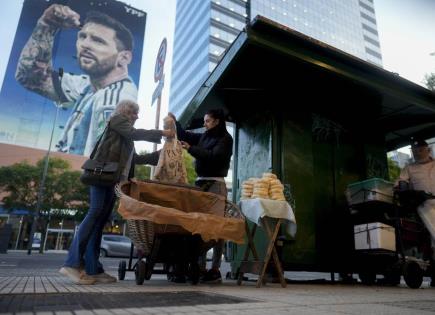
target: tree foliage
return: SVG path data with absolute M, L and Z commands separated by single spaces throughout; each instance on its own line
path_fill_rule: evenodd
M 425 78 L 424 83 L 429 90 L 435 91 L 435 73 L 433 73 L 425 75 Z
M 196 172 L 194 168 L 194 159 L 187 151 L 183 151 L 183 155 L 184 161 L 186 167 L 188 183 L 192 185 L 194 185 L 195 180 L 197 176 Z
M 72 170 L 69 162 L 59 158 L 50 158 L 41 203 L 41 210 L 46 211 L 53 209 L 71 209 L 84 210 L 88 208 L 88 201 L 89 199 L 88 188 L 79 181 L 81 172 Z M 2 200 L 4 208 L 9 209 L 24 209 L 32 211 L 36 210 L 38 195 L 44 167 L 45 159 L 40 159 L 35 166 L 30 164 L 26 160 L 9 166 L 0 167 L 0 191 L 6 193 Z
M 135 178 L 139 180 L 145 180 L 150 179 L 151 169 L 151 167 L 147 165 L 136 165 L 135 172 Z
M 393 159 L 389 157 L 388 160 L 388 161 L 389 181 L 394 182 L 398 179 L 400 174 L 401 170 L 397 162 L 393 160 Z

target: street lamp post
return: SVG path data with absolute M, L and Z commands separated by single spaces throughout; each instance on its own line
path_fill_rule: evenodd
M 56 102 L 56 111 L 55 118 L 53 122 L 49 144 L 45 157 L 44 167 L 40 184 L 37 198 L 37 202 L 35 211 L 35 215 L 33 216 L 29 238 L 29 242 L 27 248 L 27 254 L 31 256 L 34 235 L 36 228 L 36 224 L 39 218 L 40 214 L 45 185 L 48 169 L 49 160 L 54 132 L 56 124 L 58 118 L 59 110 L 63 105 Z M 63 74 L 63 68 L 59 68 L 59 73 L 58 71 L 60 81 L 62 80 Z
M 44 169 L 43 170 L 42 177 L 39 188 L 36 207 L 35 214 L 33 217 L 30 234 L 29 238 L 29 242 L 27 250 L 28 255 L 31 254 L 34 235 L 36 227 L 36 224 L 39 218 L 45 186 L 46 179 L 48 170 L 49 159 L 51 151 L 52 140 L 58 116 L 59 110 L 61 107 L 60 105 L 56 105 L 56 113 L 51 133 L 48 150 L 47 151 L 45 157 Z

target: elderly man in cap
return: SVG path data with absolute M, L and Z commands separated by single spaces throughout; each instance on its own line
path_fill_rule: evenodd
M 414 139 L 411 143 L 411 148 L 414 159 L 414 163 L 409 164 L 402 170 L 398 181 L 404 181 L 408 183 L 410 189 L 424 191 L 435 196 L 435 161 L 431 156 L 431 150 L 429 147 L 427 142 L 421 139 Z M 431 236 L 432 246 L 432 265 L 431 263 L 432 277 L 431 286 L 435 287 L 435 267 L 434 263 L 435 259 L 435 199 L 429 199 L 419 206 L 417 211 Z

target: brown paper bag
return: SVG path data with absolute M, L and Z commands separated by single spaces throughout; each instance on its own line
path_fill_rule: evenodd
M 159 160 L 155 170 L 153 179 L 158 181 L 170 183 L 187 183 L 187 173 L 183 157 L 183 149 L 180 140 L 179 142 L 176 135 L 174 138 L 167 138 L 160 153 Z M 168 116 L 164 118 L 164 129 L 171 129 L 176 131 L 176 126 L 174 120 Z

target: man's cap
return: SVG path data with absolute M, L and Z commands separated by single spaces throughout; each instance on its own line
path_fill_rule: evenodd
M 416 138 L 418 139 L 411 139 L 411 147 L 414 148 L 425 146 L 428 146 L 428 144 L 424 139 L 420 139 Z

